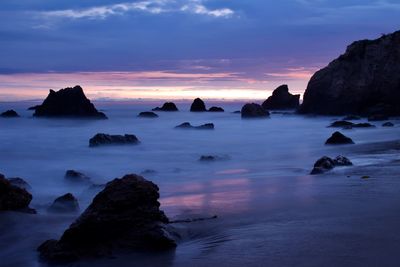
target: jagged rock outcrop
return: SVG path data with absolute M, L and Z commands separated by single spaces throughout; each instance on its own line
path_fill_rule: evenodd
M 178 111 L 178 109 L 176 105 L 172 102 L 167 102 L 165 103 L 164 103 L 162 107 L 158 107 L 151 109 L 154 111 L 168 111 L 166 112 L 174 111 Z
M 380 38 L 375 40 L 364 40 L 355 42 L 348 47 L 345 53 L 324 68 L 315 73 L 311 79 L 305 92 L 303 102 L 299 110 L 301 113 L 332 114 L 336 115 L 345 114 L 372 115 L 379 114 L 388 115 L 400 115 L 400 30 L 392 34 L 384 35 Z
M 268 111 L 264 109 L 261 105 L 254 103 L 248 103 L 243 106 L 241 110 L 241 117 L 244 118 L 260 118 L 267 117 L 270 115 Z
M 148 111 L 146 112 L 140 112 L 138 115 L 138 117 L 147 118 L 157 118 L 158 116 L 157 114 L 153 112 Z
M 48 240 L 38 247 L 41 259 L 48 262 L 55 263 L 76 261 L 86 257 L 95 257 L 108 256 L 119 250 L 166 250 L 176 247 L 175 237 L 171 227 L 167 225 L 169 221 L 164 212 L 159 209 L 160 205 L 158 201 L 159 195 L 159 190 L 158 186 L 138 175 L 130 174 L 107 183 L 106 187 L 95 197 L 90 205 L 81 215 L 63 234 L 59 240 Z
M 193 102 L 190 108 L 190 111 L 193 112 L 203 112 L 207 111 L 206 108 L 205 103 L 200 98 L 196 98 Z
M 9 210 L 28 212 L 32 213 L 35 211 L 31 209 L 30 210 L 29 205 L 32 199 L 32 195 L 24 189 L 14 185 L 12 185 L 10 181 L 3 176 L 5 175 L 0 174 L 0 211 Z
M 76 86 L 70 89 L 70 87 L 57 91 L 50 90 L 50 93 L 41 105 L 36 107 L 35 112 L 33 115 L 37 117 L 75 117 L 90 118 L 105 119 L 107 118 L 104 113 L 98 111 L 95 107 L 85 95 L 82 88 L 80 86 Z
M 289 94 L 289 90 L 288 85 L 281 85 L 273 91 L 272 95 L 266 100 L 263 102 L 262 107 L 265 109 L 269 110 L 288 109 L 297 109 L 299 106 L 300 94 L 294 95 L 290 93 Z
M 19 117 L 18 113 L 16 111 L 12 110 L 8 110 L 0 114 L 0 117 L 6 118 L 10 118 Z
M 212 112 L 224 112 L 224 109 L 220 107 L 212 106 L 214 107 L 209 108 L 209 110 L 207 111 Z
M 55 199 L 51 206 L 49 207 L 48 211 L 58 213 L 70 213 L 79 211 L 79 205 L 78 201 L 74 195 L 70 193 L 61 196 Z
M 180 129 L 198 129 L 203 130 L 203 129 L 207 130 L 211 130 L 215 128 L 213 123 L 207 123 L 202 125 L 196 126 L 191 125 L 189 122 L 185 122 L 181 124 L 175 127 L 175 128 Z
M 350 166 L 354 164 L 347 158 L 343 156 L 338 156 L 334 159 L 330 158 L 331 157 L 324 156 L 315 162 L 314 166 L 310 174 L 314 175 L 317 174 L 321 174 L 333 169 L 337 166 Z
M 134 135 L 133 134 L 117 135 L 111 135 L 102 133 L 98 133 L 93 137 L 89 140 L 89 146 L 91 147 L 95 147 L 103 145 L 114 145 L 133 144 L 138 144 L 139 142 L 138 138 Z

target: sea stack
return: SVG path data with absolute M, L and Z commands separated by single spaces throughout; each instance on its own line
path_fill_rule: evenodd
M 176 103 L 170 102 L 166 102 L 161 106 L 163 107 L 158 107 L 151 109 L 154 111 L 165 111 L 167 112 L 178 111 L 178 109 L 176 105 L 174 104 Z
M 207 111 L 204 101 L 203 102 L 200 98 L 196 98 L 193 102 L 190 109 L 191 112 L 203 112 Z
M 353 114 L 358 115 L 400 115 L 400 81 L 399 77 L 400 69 L 400 31 L 383 36 L 375 40 L 364 40 L 355 42 L 348 47 L 345 53 L 333 61 L 326 67 L 320 70 L 313 75 L 304 94 L 304 99 L 299 111 L 302 113 L 309 113 L 331 115 Z
M 35 112 L 33 115 L 37 117 L 71 117 L 88 118 L 105 119 L 107 118 L 104 113 L 98 111 L 95 107 L 85 95 L 82 88 L 80 86 L 76 86 L 72 88 L 68 87 L 57 91 L 51 90 L 48 96 L 40 106 L 36 107 Z
M 266 100 L 263 102 L 262 106 L 264 109 L 271 110 L 293 109 L 298 109 L 299 105 L 300 94 L 294 95 L 290 93 L 289 94 L 289 90 L 288 85 L 281 85 L 273 91 L 272 95 Z
M 254 103 L 248 103 L 243 106 L 241 110 L 241 117 L 244 118 L 265 118 L 269 116 L 270 115 L 268 111 L 264 109 L 261 105 Z

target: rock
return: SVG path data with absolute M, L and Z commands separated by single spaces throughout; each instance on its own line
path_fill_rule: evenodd
M 22 189 L 24 189 L 28 191 L 28 190 L 32 188 L 31 187 L 24 179 L 17 177 L 13 178 L 8 178 L 9 181 L 11 185 L 18 187 Z
M 19 117 L 19 116 L 16 111 L 12 110 L 8 110 L 0 114 L 1 117 L 8 118 Z
M 208 123 L 198 126 L 192 126 L 189 122 L 185 122 L 181 124 L 175 127 L 175 128 L 182 129 L 214 129 L 214 124 L 212 123 Z
M 169 221 L 164 212 L 159 209 L 160 205 L 158 201 L 159 195 L 159 188 L 153 183 L 134 173 L 123 177 L 115 179 L 107 184 L 104 190 L 97 194 L 90 205 L 81 215 L 63 234 L 59 240 L 48 240 L 41 244 L 38 249 L 42 260 L 52 263 L 61 263 L 77 261 L 83 258 L 109 256 L 120 250 L 166 250 L 176 248 L 176 243 L 172 227 L 167 225 Z
M 400 72 L 400 30 L 392 34 L 384 35 L 380 39 L 372 40 L 364 40 L 355 42 L 348 47 L 345 53 L 333 61 L 326 67 L 320 70 L 313 75 L 304 94 L 303 102 L 299 111 L 303 113 L 326 114 L 334 115 L 349 114 L 363 115 L 382 114 L 387 116 L 400 115 L 400 79 L 397 77 Z
M 330 138 L 328 138 L 325 144 L 329 145 L 346 144 L 354 144 L 353 140 L 351 138 L 347 137 L 341 133 L 337 131 L 335 132 L 334 132 Z
M 141 172 L 142 175 L 153 175 L 157 173 L 158 172 L 152 169 L 146 169 Z
M 102 133 L 98 133 L 93 137 L 89 140 L 89 145 L 90 147 L 94 147 L 102 145 L 113 145 L 132 144 L 138 144 L 139 142 L 138 138 L 134 135 L 133 134 L 117 135 L 111 135 Z
M 232 112 L 234 114 L 241 114 L 241 111 L 239 110 Z
M 155 111 L 169 111 L 167 112 L 174 111 L 178 111 L 178 109 L 174 103 L 172 102 L 166 102 L 166 104 L 165 102 L 161 108 L 159 107 L 157 107 L 151 110 Z
M 155 113 L 153 112 L 152 112 L 140 112 L 138 116 L 138 117 L 149 118 L 155 118 L 159 116 Z
M 342 119 L 345 120 L 359 120 L 362 118 L 360 116 L 352 115 L 347 115 L 347 116 Z
M 241 110 L 241 117 L 244 118 L 262 118 L 267 117 L 269 116 L 269 112 L 262 107 L 261 105 L 254 103 L 248 103 L 243 106 Z
M 73 170 L 67 170 L 64 177 L 65 177 L 66 180 L 73 182 L 88 182 L 90 181 L 90 177 L 87 176 L 80 172 Z
M 394 124 L 391 122 L 386 122 L 381 125 L 384 127 L 394 127 Z
M 369 123 L 356 123 L 351 126 L 354 128 L 372 128 L 376 126 Z
M 224 109 L 220 107 L 216 107 L 214 106 L 208 109 L 210 110 L 207 111 L 212 112 L 224 112 Z
M 68 193 L 55 199 L 51 206 L 49 207 L 48 211 L 52 212 L 63 213 L 70 213 L 79 211 L 79 207 L 78 200 L 70 193 Z
M 199 160 L 202 161 L 214 161 L 218 158 L 216 156 L 208 155 L 202 155 Z
M 384 121 L 389 119 L 388 116 L 381 114 L 374 114 L 376 115 L 372 115 L 368 117 L 368 121 Z
M 39 105 L 34 105 L 36 106 L 32 106 L 27 109 L 28 110 L 35 110 L 41 106 Z
M 346 121 L 340 120 L 342 121 L 336 121 L 332 123 L 329 127 L 351 127 L 355 124 L 354 123 Z
M 289 89 L 287 85 L 281 85 L 273 91 L 272 95 L 266 100 L 263 102 L 262 106 L 263 108 L 268 110 L 285 109 L 296 109 L 299 107 L 299 103 L 300 95 L 293 95 L 289 93 Z
M 32 199 L 32 195 L 24 189 L 17 186 L 10 184 L 12 183 L 3 176 L 5 175 L 0 174 L 0 210 L 7 210 L 32 212 L 34 211 L 28 207 Z
M 326 172 L 330 170 L 331 170 L 337 166 L 349 166 L 353 165 L 351 161 L 347 158 L 343 156 L 338 156 L 334 159 L 333 159 L 329 157 L 325 156 L 316 161 L 316 162 L 313 169 L 310 174 L 312 175 L 319 174 Z
M 62 89 L 56 92 L 51 89 L 49 94 L 42 104 L 35 109 L 35 113 L 33 115 L 37 117 L 77 117 L 88 118 L 105 119 L 107 118 L 104 113 L 98 111 L 95 107 L 85 95 L 82 88 L 79 86 L 74 86 L 76 87 Z
M 190 109 L 191 112 L 203 112 L 207 111 L 206 108 L 205 104 L 200 98 L 196 98 L 193 102 Z

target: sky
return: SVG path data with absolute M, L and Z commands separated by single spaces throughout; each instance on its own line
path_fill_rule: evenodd
M 400 0 L 136 0 L 0 0 L 0 101 L 7 101 L 45 98 L 50 88 L 57 90 L 69 86 L 80 84 L 91 99 L 191 99 L 198 96 L 208 99 L 247 99 L 266 99 L 279 84 L 288 84 L 292 93 L 303 93 L 312 74 L 345 51 L 346 46 L 358 39 L 372 39 L 400 29 Z

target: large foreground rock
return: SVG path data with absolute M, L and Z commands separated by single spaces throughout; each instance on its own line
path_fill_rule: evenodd
M 105 119 L 107 118 L 104 113 L 98 111 L 95 107 L 85 95 L 82 88 L 79 86 L 74 86 L 76 87 L 62 89 L 56 92 L 56 91 L 51 90 L 48 96 L 40 106 L 36 107 L 35 111 L 34 116 L 39 117 L 73 117 L 92 118 Z
M 169 221 L 164 212 L 159 209 L 160 205 L 158 201 L 159 195 L 159 188 L 153 183 L 138 175 L 130 174 L 119 179 L 115 179 L 107 184 L 103 191 L 97 194 L 90 205 L 82 214 L 64 233 L 59 240 L 49 240 L 40 245 L 38 249 L 42 260 L 50 262 L 66 262 L 75 261 L 87 257 L 96 257 L 109 255 L 120 249 L 127 250 L 131 249 L 162 250 L 174 248 L 176 244 L 170 228 L 166 225 Z
M 172 102 L 167 102 L 165 103 L 164 103 L 162 107 L 158 107 L 151 109 L 154 111 L 165 111 L 169 112 L 174 111 L 178 111 L 178 109 L 176 105 Z
M 139 142 L 138 138 L 134 135 L 133 134 L 117 135 L 111 135 L 102 133 L 98 133 L 93 137 L 89 140 L 89 146 L 91 147 L 95 147 L 103 145 L 114 145 L 133 144 L 138 144 Z
M 261 105 L 254 103 L 248 103 L 243 106 L 241 110 L 241 117 L 244 118 L 260 118 L 267 117 L 270 115 L 268 111 L 264 109 Z
M 263 108 L 268 110 L 287 109 L 297 109 L 299 105 L 300 94 L 294 95 L 290 93 L 289 94 L 289 89 L 287 85 L 281 85 L 273 91 L 272 95 L 266 100 L 263 102 L 262 106 Z
M 377 114 L 392 115 L 400 115 L 400 81 L 399 77 L 400 69 L 400 31 L 373 40 L 364 40 L 355 42 L 348 47 L 345 53 L 325 67 L 314 74 L 309 83 L 304 95 L 304 99 L 300 109 L 301 113 L 333 114 L 337 115 L 342 114 L 350 114 L 373 115 Z
M 33 212 L 29 209 L 29 205 L 32 199 L 32 195 L 24 189 L 17 186 L 10 184 L 12 183 L 3 176 L 5 175 L 0 174 L 0 210 L 7 210 L 22 211 Z
M 193 102 L 190 108 L 190 111 L 193 112 L 203 112 L 207 111 L 206 108 L 205 104 L 200 98 L 196 98 Z

